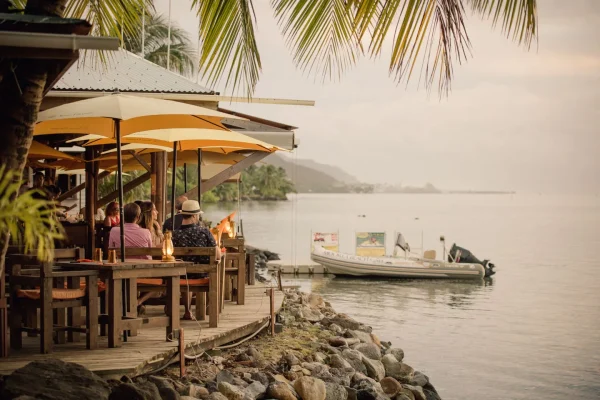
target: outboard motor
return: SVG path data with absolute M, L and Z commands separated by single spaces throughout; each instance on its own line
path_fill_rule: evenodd
M 468 250 L 453 244 L 448 256 L 448 261 L 450 262 L 475 264 L 479 264 L 483 266 L 485 270 L 485 277 L 490 277 L 496 273 L 496 271 L 494 271 L 495 265 L 488 260 L 480 260 Z

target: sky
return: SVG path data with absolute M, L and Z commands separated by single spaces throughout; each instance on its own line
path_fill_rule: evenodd
M 297 69 L 274 17 L 269 0 L 255 0 L 257 39 L 263 66 L 255 97 L 315 100 L 315 107 L 230 103 L 220 103 L 225 107 L 296 126 L 300 144 L 295 157 L 336 165 L 365 182 L 416 185 L 429 182 L 443 189 L 504 190 L 539 193 L 600 193 L 600 22 L 600 0 L 538 0 L 539 16 L 539 40 L 529 51 L 504 37 L 498 28 L 493 30 L 490 22 L 468 13 L 467 30 L 472 43 L 471 56 L 463 65 L 456 64 L 451 94 L 441 99 L 418 86 L 418 78 L 407 85 L 398 85 L 388 74 L 388 51 L 376 60 L 364 58 L 338 81 L 325 83 Z M 172 20 L 196 38 L 198 20 L 188 0 L 172 0 Z M 154 0 L 158 12 L 168 15 L 168 0 Z M 223 85 L 212 89 L 225 93 Z

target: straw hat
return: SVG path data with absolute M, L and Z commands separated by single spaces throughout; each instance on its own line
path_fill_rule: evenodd
M 180 213 L 186 215 L 194 215 L 203 214 L 203 211 L 200 210 L 200 206 L 197 200 L 188 200 L 183 203 L 182 208 Z

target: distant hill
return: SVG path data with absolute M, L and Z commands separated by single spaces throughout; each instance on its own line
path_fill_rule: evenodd
M 353 185 L 360 185 L 359 180 L 338 167 L 319 163 L 312 160 L 308 160 L 298 159 L 296 163 L 296 177 L 295 184 L 296 190 L 300 193 L 306 193 L 310 192 L 317 193 L 340 193 L 353 192 Z M 266 158 L 265 162 L 274 166 L 283 168 L 290 179 L 293 177 L 293 170 L 294 164 L 292 159 L 273 154 Z

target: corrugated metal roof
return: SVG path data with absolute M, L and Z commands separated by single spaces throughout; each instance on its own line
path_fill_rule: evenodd
M 121 50 L 106 53 L 108 59 L 106 64 L 99 63 L 97 53 L 89 52 L 70 68 L 52 89 L 54 90 L 83 91 L 106 91 L 137 92 L 171 93 L 190 94 L 218 94 L 186 78 L 148 61 L 126 50 Z

